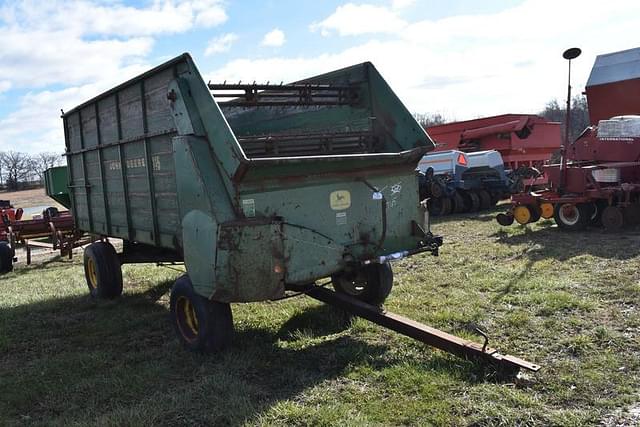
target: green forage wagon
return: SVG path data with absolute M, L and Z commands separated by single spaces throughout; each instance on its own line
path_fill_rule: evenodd
M 195 350 L 219 350 L 228 344 L 234 331 L 230 303 L 281 299 L 287 290 L 307 290 L 320 278 L 331 277 L 335 290 L 374 305 L 382 304 L 392 288 L 393 276 L 389 260 L 425 251 L 436 253 L 442 240 L 428 233 L 428 217 L 419 200 L 416 164 L 435 145 L 370 63 L 360 64 L 290 84 L 206 84 L 190 56 L 185 53 L 63 114 L 71 206 L 77 229 L 99 236 L 123 239 L 123 251 L 119 254 L 105 238 L 85 248 L 84 262 L 86 278 L 91 293 L 97 297 L 114 298 L 122 293 L 121 264 L 141 262 L 184 262 L 187 273 L 176 281 L 171 293 L 171 314 L 179 337 L 187 348 Z

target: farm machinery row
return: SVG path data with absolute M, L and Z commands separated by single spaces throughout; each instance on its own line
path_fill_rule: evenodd
M 640 223 L 640 48 L 598 56 L 586 86 L 586 92 L 591 125 L 575 140 L 563 146 L 561 162 L 543 167 L 548 180 L 547 188 L 536 191 L 522 192 L 512 196 L 512 205 L 508 211 L 497 216 L 498 222 L 502 225 L 534 223 L 541 218 L 549 219 L 553 217 L 560 228 L 566 230 L 581 230 L 589 226 L 602 226 L 609 230 L 617 230 L 626 225 L 632 226 Z M 569 61 L 579 55 L 579 49 L 564 52 Z
M 453 213 L 475 212 L 492 208 L 498 201 L 506 198 L 522 189 L 526 180 L 539 176 L 541 174 L 534 168 L 521 166 L 515 171 L 506 170 L 501 154 L 495 150 L 482 151 L 466 153 L 456 150 L 447 150 L 427 154 L 420 161 L 417 168 L 421 171 L 420 182 L 420 198 L 428 200 L 430 214 L 437 216 L 447 215 Z
M 453 213 L 474 212 L 491 208 L 500 200 L 507 199 L 513 194 L 521 192 L 526 186 L 543 185 L 546 180 L 541 168 L 561 146 L 560 123 L 549 121 L 536 115 L 520 114 L 505 114 L 495 116 L 431 126 L 426 129 L 437 145 L 434 151 L 425 155 L 418 165 L 424 176 L 421 180 L 421 196 L 429 200 L 430 214 L 438 216 Z

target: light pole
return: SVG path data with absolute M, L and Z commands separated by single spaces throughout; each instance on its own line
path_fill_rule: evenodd
M 566 148 L 569 142 L 570 128 L 571 117 L 570 113 L 571 109 L 571 60 L 577 58 L 581 53 L 581 49 L 576 47 L 567 49 L 563 53 L 563 58 L 568 60 L 568 75 L 567 98 L 566 108 L 565 127 L 565 137 L 561 149 L 561 159 L 560 174 L 559 191 L 561 193 L 566 179 Z

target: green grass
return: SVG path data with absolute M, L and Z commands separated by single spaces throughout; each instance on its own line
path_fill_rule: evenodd
M 489 332 L 492 346 L 544 366 L 538 374 L 525 373 L 510 381 L 499 380 L 489 369 L 430 348 L 360 319 L 347 326 L 339 313 L 306 297 L 278 302 L 234 305 L 236 335 L 233 347 L 222 355 L 205 356 L 187 353 L 180 346 L 169 324 L 168 299 L 170 286 L 178 273 L 149 265 L 124 267 L 125 295 L 116 301 L 93 301 L 88 297 L 80 260 L 56 260 L 32 267 L 18 266 L 16 271 L 0 278 L 0 425 L 25 424 L 82 425 L 160 424 L 285 425 L 589 425 L 640 422 L 626 410 L 638 407 L 640 376 L 640 231 L 612 235 L 598 230 L 574 234 L 562 233 L 546 221 L 528 227 L 499 228 L 488 213 L 479 217 L 455 216 L 441 220 L 433 229 L 446 237 L 440 257 L 418 256 L 394 263 L 395 287 L 385 306 L 390 310 L 444 330 L 482 341 L 473 333 L 475 326 Z

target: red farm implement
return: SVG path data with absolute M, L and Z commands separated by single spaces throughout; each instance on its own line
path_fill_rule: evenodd
M 19 214 L 10 215 L 5 210 L 0 223 L 0 274 L 5 273 L 12 270 L 14 261 L 16 261 L 16 249 L 19 245 L 24 247 L 26 254 L 26 263 L 31 264 L 32 249 L 37 248 L 59 251 L 61 256 L 67 256 L 71 258 L 73 248 L 91 241 L 83 234 L 75 229 L 73 217 L 68 211 L 58 212 L 57 208 L 47 208 L 42 214 L 30 219 L 22 219 L 21 209 L 13 210 Z
M 517 114 L 505 114 L 496 116 L 457 122 L 429 127 L 427 131 L 436 143 L 435 151 L 456 150 L 467 152 L 474 152 L 488 150 L 497 150 L 502 156 L 505 168 L 513 171 L 523 168 L 534 168 L 539 169 L 550 160 L 553 153 L 559 150 L 561 143 L 561 133 L 560 124 L 556 122 L 551 122 L 537 115 Z M 546 183 L 543 175 L 534 182 L 539 185 Z M 530 180 L 527 184 L 534 183 Z
M 8 200 L 0 200 L 0 275 L 13 270 L 13 263 L 17 261 L 16 250 L 20 245 L 25 251 L 26 263 L 31 264 L 32 249 L 41 249 L 59 251 L 60 255 L 71 257 L 74 248 L 95 241 L 97 237 L 85 234 L 76 228 L 73 215 L 68 211 L 60 211 L 55 207 L 49 207 L 43 210 L 41 214 L 26 218 L 22 208 L 14 208 Z M 51 168 L 45 171 L 45 188 L 47 195 L 63 206 L 69 208 L 70 202 L 67 186 L 67 168 L 64 166 Z
M 548 178 L 548 187 L 542 191 L 524 192 L 512 196 L 512 206 L 508 212 L 497 216 L 498 223 L 509 226 L 514 220 L 521 224 L 534 222 L 541 218 L 554 218 L 559 227 L 566 230 L 580 230 L 590 225 L 602 225 L 607 229 L 616 230 L 625 225 L 635 225 L 640 223 L 640 48 L 597 56 L 586 87 L 591 124 L 574 142 L 563 148 L 563 158 L 560 163 L 545 166 L 544 170 Z M 574 59 L 569 55 L 565 55 L 565 59 Z

